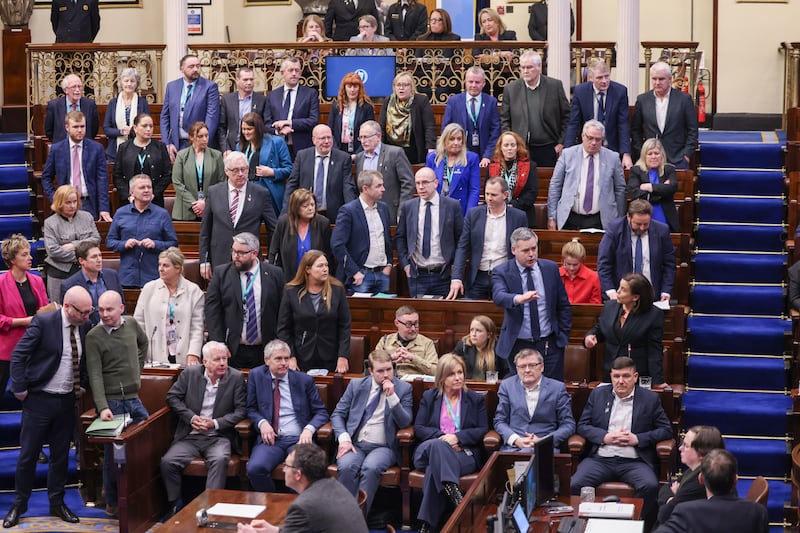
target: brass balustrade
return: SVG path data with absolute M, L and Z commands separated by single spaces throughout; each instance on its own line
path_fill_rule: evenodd
M 667 63 L 672 68 L 673 86 L 681 90 L 688 81 L 688 92 L 693 96 L 697 87 L 700 56 L 697 51 L 698 42 L 671 41 L 642 41 L 641 44 L 644 50 L 644 92 L 651 90 L 649 70 L 653 63 L 660 61 Z M 710 87 L 706 87 L 707 94 L 711 94 Z

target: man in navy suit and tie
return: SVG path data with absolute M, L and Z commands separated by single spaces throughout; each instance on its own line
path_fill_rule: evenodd
M 492 296 L 492 269 L 513 257 L 509 243 L 512 232 L 519 227 L 527 227 L 527 217 L 525 212 L 512 207 L 507 203 L 509 195 L 508 184 L 504 178 L 497 177 L 486 180 L 484 197 L 486 205 L 479 205 L 470 209 L 467 214 L 456 251 L 451 284 L 447 299 L 455 299 L 464 292 L 464 281 L 467 282 L 466 298 L 490 300 Z M 469 257 L 469 270 L 464 277 L 465 265 Z
M 86 117 L 81 111 L 70 111 L 65 117 L 65 129 L 69 137 L 52 144 L 41 177 L 42 186 L 49 201 L 52 201 L 56 188 L 66 184 L 74 186 L 82 200 L 82 209 L 92 214 L 95 220 L 111 221 L 109 202 L 108 172 L 102 145 L 90 138 L 86 138 Z
M 344 394 L 338 403 L 331 417 L 334 433 L 339 444 L 337 453 L 338 479 L 356 498 L 359 489 L 363 489 L 367 495 L 364 511 L 368 513 L 384 471 L 401 461 L 397 431 L 413 424 L 411 386 L 395 377 L 391 357 L 388 352 L 376 350 L 369 354 L 367 361 L 369 376 L 351 380 Z
M 200 76 L 200 60 L 196 55 L 188 54 L 181 58 L 180 63 L 181 77 L 168 83 L 165 91 L 164 102 L 160 116 L 160 131 L 163 141 L 166 146 L 173 164 L 178 151 L 189 146 L 188 129 L 193 122 L 202 121 L 207 125 L 210 136 L 211 146 L 216 148 L 216 138 L 214 134 L 218 129 L 220 100 L 218 86 L 213 82 Z
M 525 349 L 517 353 L 514 359 L 517 375 L 508 377 L 501 382 L 498 393 L 498 404 L 494 420 L 494 427 L 503 439 L 503 451 L 532 451 L 534 444 L 546 436 L 553 434 L 553 442 L 556 449 L 575 432 L 576 425 L 572 413 L 569 395 L 563 382 L 544 377 L 544 359 L 537 350 Z
M 328 421 L 328 414 L 320 398 L 313 378 L 306 374 L 288 369 L 291 356 L 289 345 L 282 340 L 276 339 L 269 342 L 264 349 L 264 365 L 250 371 L 247 387 L 247 407 L 249 420 L 258 431 L 255 445 L 247 464 L 247 474 L 254 489 L 260 492 L 275 492 L 275 487 L 271 472 L 284 460 L 295 445 L 311 443 L 314 435 L 319 428 Z
M 36 463 L 43 444 L 49 442 L 50 456 L 48 472 L 48 494 L 50 514 L 70 523 L 78 523 L 79 519 L 64 503 L 65 485 L 67 481 L 69 448 L 75 429 L 76 402 L 88 383 L 84 353 L 86 335 L 91 326 L 87 320 L 93 310 L 90 294 L 81 287 L 73 287 L 65 293 L 62 309 L 35 315 L 11 355 L 10 370 L 12 381 L 11 389 L 16 398 L 22 402 L 22 422 L 20 434 L 20 451 L 16 469 L 14 501 L 3 522 L 4 529 L 15 526 L 27 509 L 35 477 Z
M 600 243 L 598 251 L 598 273 L 605 298 L 616 300 L 616 289 L 622 276 L 631 272 L 643 274 L 651 283 L 657 300 L 669 302 L 675 279 L 675 251 L 667 225 L 652 219 L 652 207 L 646 200 L 638 199 L 631 202 L 628 208 L 627 216 L 617 219 L 609 225 Z
M 573 91 L 570 115 L 565 136 L 565 149 L 580 143 L 579 135 L 585 122 L 594 119 L 605 125 L 605 147 L 621 155 L 623 168 L 627 170 L 632 168 L 628 95 L 626 86 L 610 80 L 610 67 L 603 59 L 595 58 L 590 63 L 587 70 L 589 81 L 577 85 Z
M 418 197 L 406 201 L 402 204 L 395 239 L 399 262 L 407 277 L 410 297 L 421 297 L 425 295 L 447 296 L 450 286 L 451 272 L 457 244 L 461 235 L 463 224 L 460 201 L 439 195 L 437 191 L 438 182 L 434 170 L 424 166 L 415 174 L 415 181 Z
M 267 97 L 267 104 L 264 111 L 264 120 L 267 132 L 285 137 L 293 162 L 297 152 L 312 145 L 312 130 L 319 122 L 319 98 L 317 92 L 312 88 L 299 84 L 302 71 L 302 62 L 300 58 L 292 56 L 285 59 L 281 62 L 280 74 L 284 81 L 284 85 L 271 91 Z
M 467 149 L 480 156 L 480 167 L 487 167 L 492 160 L 496 144 L 500 134 L 500 121 L 497 98 L 483 92 L 486 81 L 485 72 L 480 66 L 474 65 L 466 71 L 464 82 L 467 92 L 454 95 L 447 102 L 442 122 L 442 128 L 451 123 L 458 123 L 466 130 Z
M 60 296 L 62 302 L 67 290 L 74 286 L 80 286 L 87 290 L 91 296 L 93 311 L 88 318 L 92 326 L 98 325 L 100 318 L 98 310 L 99 296 L 108 290 L 112 290 L 120 294 L 123 304 L 125 303 L 123 290 L 116 270 L 103 268 L 103 261 L 101 249 L 98 245 L 90 241 L 81 241 L 75 248 L 75 254 L 81 269 L 63 281 Z
M 53 0 L 51 6 L 51 14 L 50 19 L 56 43 L 88 43 L 93 42 L 99 30 L 100 22 L 99 4 L 98 0 Z
M 221 97 L 218 130 L 215 132 L 219 149 L 226 155 L 231 151 L 235 150 L 240 138 L 240 130 L 241 118 L 251 111 L 263 116 L 266 103 L 266 95 L 254 92 L 254 73 L 251 67 L 243 66 L 238 69 L 236 79 L 237 90 Z
M 81 111 L 86 118 L 86 133 L 89 139 L 96 137 L 100 124 L 98 111 L 94 100 L 83 96 L 83 83 L 80 77 L 74 74 L 69 74 L 62 80 L 61 85 L 65 96 L 48 101 L 45 117 L 45 135 L 54 143 L 58 142 L 67 138 L 67 132 L 63 127 L 68 111 Z
M 512 252 L 516 257 L 493 269 L 493 302 L 504 309 L 504 318 L 496 350 L 497 355 L 509 361 L 521 350 L 527 348 L 535 349 L 544 356 L 546 377 L 563 381 L 564 367 L 564 349 L 567 344 L 571 327 L 571 308 L 556 262 L 538 258 L 538 237 L 531 229 L 522 227 L 513 231 L 510 240 Z M 508 364 L 509 369 L 514 373 L 514 365 Z

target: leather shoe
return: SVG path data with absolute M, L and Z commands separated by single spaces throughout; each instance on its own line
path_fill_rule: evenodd
M 28 507 L 21 504 L 14 503 L 3 520 L 3 528 L 10 528 L 16 526 L 19 522 L 20 516 L 26 512 Z
M 62 520 L 69 523 L 79 523 L 79 518 L 63 503 L 50 507 L 50 515 L 59 517 Z

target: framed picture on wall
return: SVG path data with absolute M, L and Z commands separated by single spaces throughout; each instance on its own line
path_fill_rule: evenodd
M 116 7 L 142 7 L 142 0 L 98 0 L 99 8 Z M 36 0 L 35 7 L 44 7 L 48 8 L 52 6 L 52 1 L 48 0 Z
M 190 7 L 187 9 L 188 35 L 203 35 L 203 7 Z
M 244 7 L 250 6 L 271 5 L 287 5 L 291 4 L 291 0 L 244 0 Z

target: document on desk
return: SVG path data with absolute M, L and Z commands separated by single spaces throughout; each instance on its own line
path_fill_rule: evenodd
M 232 517 L 253 519 L 263 512 L 267 507 L 261 505 L 231 504 L 227 503 L 218 503 L 207 509 L 208 515 L 227 516 Z
M 644 521 L 606 519 L 590 518 L 587 522 L 585 533 L 643 533 Z
M 606 503 L 582 502 L 579 506 L 579 516 L 606 518 L 617 518 L 628 519 L 632 518 L 635 508 L 634 504 L 618 503 Z

